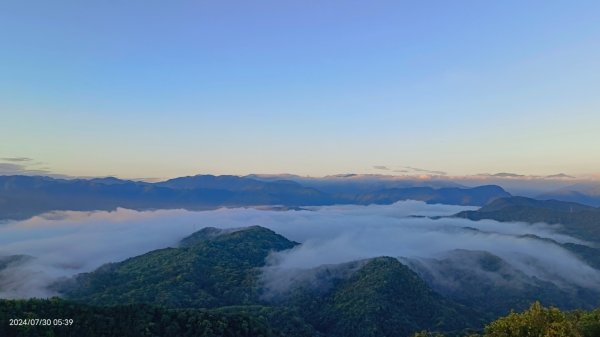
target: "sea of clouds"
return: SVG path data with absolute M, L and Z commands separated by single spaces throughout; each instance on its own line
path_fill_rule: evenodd
M 91 271 L 105 263 L 119 261 L 156 249 L 177 245 L 182 238 L 204 227 L 235 228 L 257 225 L 269 228 L 286 237 L 303 244 L 291 250 L 274 254 L 269 259 L 270 266 L 265 269 L 265 278 L 279 287 L 290 276 L 287 271 L 308 269 L 327 264 L 334 264 L 380 256 L 415 258 L 435 258 L 455 249 L 487 251 L 500 257 L 526 274 L 550 281 L 560 278 L 582 287 L 597 287 L 600 282 L 600 272 L 592 268 L 552 241 L 537 239 L 531 235 L 561 243 L 586 243 L 560 233 L 560 226 L 543 224 L 503 223 L 489 220 L 473 221 L 467 219 L 443 217 L 474 207 L 431 205 L 416 201 L 404 201 L 389 205 L 358 206 L 354 205 L 316 207 L 287 211 L 249 208 L 221 209 L 206 211 L 169 210 L 139 211 L 121 209 L 111 212 L 53 212 L 22 221 L 0 224 L 0 256 L 27 255 L 35 257 L 27 262 L 9 265 L 0 271 L 0 297 L 9 298 L 44 297 L 55 295 L 48 287 L 57 280 L 83 272 Z

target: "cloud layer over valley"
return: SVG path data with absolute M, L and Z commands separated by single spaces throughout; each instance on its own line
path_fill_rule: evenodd
M 590 288 L 600 284 L 600 272 L 590 267 L 556 243 L 584 243 L 579 240 L 559 233 L 559 227 L 542 224 L 506 223 L 450 218 L 428 218 L 453 214 L 473 207 L 438 205 L 428 205 L 422 202 L 408 201 L 390 205 L 313 207 L 302 210 L 289 211 L 242 208 L 195 212 L 182 210 L 136 211 L 120 209 L 114 212 L 55 212 L 22 221 L 0 224 L 0 256 L 29 255 L 34 259 L 0 260 L 0 297 L 12 298 L 54 295 L 47 287 L 58 279 L 93 270 L 106 262 L 115 262 L 156 249 L 177 245 L 180 239 L 204 227 L 235 228 L 257 225 L 269 228 L 289 239 L 304 243 L 291 250 L 272 255 L 265 276 L 272 286 L 285 281 L 289 271 L 313 268 L 325 264 L 335 264 L 379 256 L 390 256 L 414 259 L 428 259 L 443 258 L 449 252 L 459 249 L 490 252 L 506 261 L 524 274 L 560 284 L 570 284 Z

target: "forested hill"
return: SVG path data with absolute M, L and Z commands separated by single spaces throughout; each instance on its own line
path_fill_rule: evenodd
M 264 319 L 242 313 L 226 313 L 203 310 L 176 310 L 139 304 L 104 307 L 96 307 L 56 299 L 44 300 L 34 299 L 30 300 L 0 300 L 0 336 L 5 337 L 117 337 L 268 337 L 282 336 L 273 332 Z
M 530 337 L 596 337 L 600 336 L 600 309 L 589 311 L 578 310 L 566 312 L 554 307 L 545 307 L 538 302 L 533 302 L 528 309 L 522 312 L 513 312 L 487 324 L 483 332 L 475 333 L 447 334 L 422 331 L 417 333 L 412 337 Z
M 257 303 L 259 296 L 257 284 L 260 273 L 259 267 L 263 266 L 268 253 L 292 248 L 297 244 L 265 228 L 256 226 L 222 233 L 217 228 L 206 228 L 182 240 L 181 247 L 156 250 L 121 262 L 105 265 L 93 272 L 79 275 L 76 279 L 74 285 L 64 284 L 67 297 L 98 305 L 114 305 L 126 303 L 147 303 L 179 308 L 191 307 L 198 308 L 212 308 L 229 305 L 244 305 Z
M 563 233 L 582 240 L 586 244 L 578 243 L 555 243 L 570 251 L 596 269 L 600 269 L 600 208 L 571 202 L 552 200 L 539 200 L 522 197 L 511 197 L 497 199 L 475 211 L 463 211 L 454 216 L 475 220 L 490 219 L 503 222 L 512 221 L 554 224 L 558 225 L 557 230 Z
M 266 265 L 269 254 L 296 248 L 298 244 L 266 228 L 254 226 L 245 228 L 224 230 L 213 228 L 205 228 L 181 240 L 178 247 L 155 250 L 126 260 L 105 265 L 96 270 L 59 283 L 53 287 L 68 301 L 5 301 L 0 304 L 0 317 L 39 318 L 66 316 L 81 324 L 74 330 L 90 336 L 107 330 L 106 336 L 121 330 L 120 336 L 175 336 L 178 331 L 183 335 L 211 336 L 246 335 L 303 337 L 307 336 L 360 337 L 394 336 L 407 337 L 422 330 L 437 331 L 457 336 L 468 330 L 482 330 L 485 321 L 507 313 L 509 308 L 532 302 L 539 298 L 558 303 L 565 303 L 563 293 L 553 293 L 551 288 L 539 286 L 525 279 L 531 286 L 510 297 L 511 287 L 495 288 L 481 282 L 478 273 L 466 274 L 456 280 L 468 287 L 462 291 L 474 296 L 440 292 L 434 281 L 422 279 L 414 265 L 410 267 L 393 257 L 380 257 L 341 264 L 321 266 L 313 269 L 285 269 L 280 271 L 294 275 L 290 278 L 279 278 L 277 273 L 269 274 L 276 266 Z M 489 277 L 516 277 L 499 257 L 464 251 L 452 256 L 460 261 L 441 260 L 429 264 L 430 272 L 461 275 L 462 270 L 449 268 L 460 264 L 473 265 L 474 259 L 481 262 Z M 5 332 L 8 337 L 19 331 L 19 336 L 70 336 L 58 328 L 24 328 L 7 326 Z M 286 290 L 273 295 L 269 280 Z M 87 323 L 92 317 L 98 317 L 97 323 Z M 492 296 L 485 296 L 491 291 L 503 292 Z M 140 330 L 147 323 L 148 329 Z
M 293 248 L 297 244 L 267 229 L 255 226 L 236 230 L 222 230 L 206 228 L 182 240 L 179 248 L 161 249 L 117 263 L 106 265 L 91 273 L 81 274 L 75 280 L 59 285 L 66 298 L 83 303 L 103 306 L 142 303 L 177 308 L 210 308 L 222 310 L 226 307 L 236 306 L 235 312 L 256 312 L 254 306 L 269 308 L 268 320 L 275 329 L 286 330 L 289 326 L 281 321 L 283 317 L 291 317 L 311 335 L 316 331 L 329 336 L 366 336 L 370 333 L 383 336 L 395 330 L 398 336 L 406 336 L 421 329 L 452 330 L 478 326 L 482 323 L 473 315 L 473 311 L 444 298 L 435 292 L 413 272 L 394 258 L 378 258 L 362 262 L 356 272 L 334 274 L 327 271 L 320 276 L 319 281 L 330 286 L 316 290 L 315 284 L 296 284 L 291 293 L 273 300 L 261 295 L 264 291 L 260 275 L 270 252 Z
M 479 326 L 482 322 L 478 320 L 474 311 L 444 298 L 435 292 L 420 278 L 414 272 L 394 258 L 388 257 L 379 257 L 371 260 L 348 279 L 342 281 L 328 294 L 321 298 L 314 298 L 300 307 L 305 313 L 306 320 L 328 336 L 351 337 L 374 336 L 407 336 L 426 327 L 436 331 L 452 331 Z
M 550 224 L 559 224 L 563 225 L 562 229 L 565 234 L 569 234 L 587 241 L 594 241 L 600 243 L 600 208 L 580 204 L 576 203 L 553 200 L 539 200 L 522 197 L 511 197 L 497 199 L 475 211 L 462 211 L 455 216 L 474 220 L 489 219 L 500 221 L 517 221 L 533 223 L 542 222 Z
M 139 304 L 108 307 L 92 307 L 84 304 L 55 299 L 46 300 L 0 300 L 0 337 L 72 337 L 76 336 L 95 337 L 117 336 L 122 337 L 324 337 L 328 336 L 313 330 L 282 309 L 273 309 L 265 307 L 232 307 L 216 310 L 187 309 L 181 310 L 168 309 Z M 514 312 L 485 324 L 485 328 L 452 333 L 430 332 L 426 330 L 415 332 L 411 337 L 600 337 L 600 308 L 593 311 L 583 311 L 579 310 L 567 312 L 535 302 L 524 312 Z M 401 331 L 388 331 L 386 335 L 379 331 L 363 331 L 361 326 L 360 332 L 366 337 L 383 336 L 387 337 L 404 336 Z M 11 325 L 11 320 L 17 318 L 38 324 Z M 55 323 L 57 318 L 68 325 L 39 325 L 39 321 Z M 274 329 L 272 322 L 279 327 Z M 272 319 L 278 315 L 279 319 Z

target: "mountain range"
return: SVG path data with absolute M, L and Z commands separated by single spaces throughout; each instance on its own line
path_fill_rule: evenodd
M 0 316 L 37 312 L 67 315 L 79 321 L 98 320 L 87 324 L 89 331 L 79 327 L 77 331 L 94 335 L 98 330 L 111 331 L 126 336 L 169 336 L 186 335 L 211 336 L 211 330 L 218 336 L 330 336 L 334 337 L 393 336 L 407 337 L 424 330 L 460 335 L 482 330 L 486 322 L 507 314 L 513 309 L 523 310 L 536 300 L 563 308 L 593 308 L 600 305 L 600 292 L 575 286 L 563 287 L 522 272 L 500 257 L 489 252 L 463 249 L 453 250 L 435 258 L 417 258 L 384 256 L 313 268 L 286 270 L 293 278 L 272 281 L 269 268 L 281 268 L 269 264 L 272 253 L 297 249 L 301 245 L 259 225 L 235 229 L 204 228 L 184 238 L 174 247 L 155 250 L 117 262 L 106 264 L 93 271 L 57 281 L 51 288 L 63 298 L 46 301 L 4 301 L 0 303 Z M 586 238 L 591 245 L 552 242 L 567 248 L 598 269 L 596 225 L 600 210 L 591 206 L 559 201 L 544 201 L 520 197 L 506 197 L 492 200 L 478 210 L 458 213 L 455 217 L 509 221 L 562 223 L 561 231 L 572 236 Z M 17 255 L 0 259 L 0 270 L 29 262 L 36 257 Z M 214 180 L 205 184 L 190 186 L 176 180 L 171 187 L 159 186 L 153 188 L 192 189 L 208 187 Z M 257 183 L 231 179 L 230 190 L 247 183 L 246 188 L 264 188 Z M 126 185 L 131 183 L 111 179 L 109 183 L 100 183 L 104 187 Z M 5 336 L 19 336 L 9 327 Z
M 341 337 L 434 335 L 419 331 L 425 330 L 459 336 L 484 329 L 484 324 L 514 310 L 526 310 L 534 300 L 565 309 L 600 307 L 600 291 L 571 284 L 566 286 L 536 277 L 516 268 L 500 256 L 481 250 L 456 249 L 428 258 L 383 256 L 312 268 L 283 270 L 290 278 L 274 280 L 272 255 L 297 249 L 303 245 L 263 227 L 253 226 L 234 229 L 204 228 L 180 240 L 176 246 L 150 251 L 127 259 L 106 264 L 95 270 L 57 281 L 51 288 L 63 299 L 16 301 L 0 300 L 0 318 L 22 315 L 39 318 L 48 314 L 72 317 L 80 322 L 77 334 L 95 336 L 98 332 L 128 336 L 322 336 Z M 573 202 L 513 196 L 498 186 L 490 185 L 468 188 L 453 186 L 381 186 L 358 189 L 337 187 L 323 190 L 294 181 L 246 177 L 201 175 L 151 183 L 108 178 L 65 180 L 44 177 L 0 176 L 0 219 L 20 219 L 52 210 L 110 210 L 118 207 L 138 209 L 182 208 L 196 210 L 224 207 L 272 205 L 288 209 L 303 206 L 346 204 L 388 204 L 408 199 L 434 203 L 480 206 L 477 210 L 459 212 L 451 217 L 504 222 L 543 223 L 554 224 L 557 232 L 579 239 L 574 242 L 561 242 L 528 234 L 524 236 L 563 247 L 595 269 L 600 271 L 600 208 Z M 0 257 L 0 288 L 4 285 L 2 277 L 12 267 L 29 263 L 35 256 L 13 255 Z M 0 326 L 0 336 L 21 336 L 24 330 Z M 52 332 L 30 329 L 49 336 L 62 335 L 62 331 L 52 328 Z
M 191 210 L 199 210 L 223 207 L 256 206 L 260 205 L 311 206 L 339 204 L 390 204 L 397 201 L 410 199 L 434 203 L 481 206 L 494 199 L 511 195 L 498 186 L 482 186 L 474 188 L 447 187 L 443 188 L 423 187 L 388 188 L 366 192 L 359 191 L 340 193 L 324 192 L 313 187 L 306 187 L 297 182 L 289 180 L 259 180 L 247 177 L 200 175 L 172 179 L 163 182 L 151 183 L 110 178 L 79 179 L 69 180 L 37 176 L 0 176 L 0 220 L 13 219 L 23 219 L 46 212 L 60 210 L 84 211 L 103 210 L 113 210 L 119 207 L 140 210 L 181 208 Z
M 560 189 L 544 193 L 536 197 L 539 199 L 550 199 L 573 202 L 589 205 L 596 207 L 600 207 L 600 184 L 597 183 L 593 184 L 587 183 L 589 184 L 577 184 L 564 187 Z

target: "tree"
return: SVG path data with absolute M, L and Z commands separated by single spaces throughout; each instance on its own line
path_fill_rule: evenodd
M 521 313 L 511 312 L 509 315 L 499 319 L 486 326 L 485 331 L 485 337 L 581 337 L 583 336 L 577 327 L 574 321 L 568 318 L 568 316 L 557 308 L 552 307 L 548 308 L 544 307 L 538 302 L 534 302 L 529 309 Z

